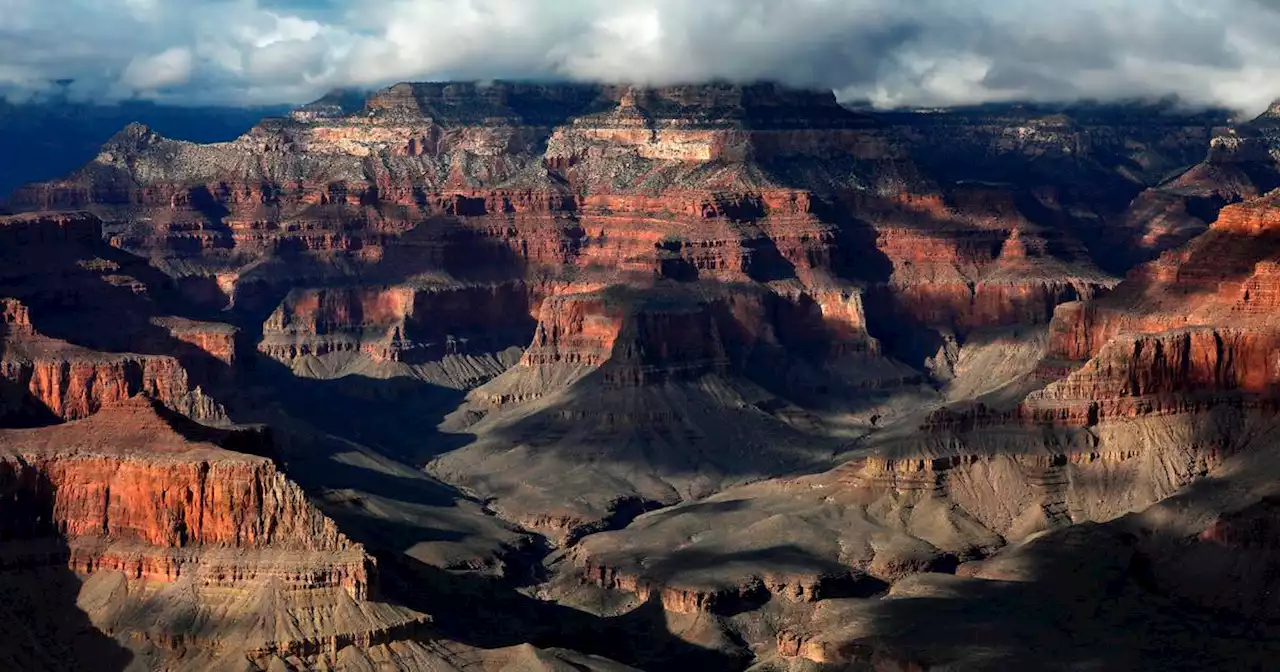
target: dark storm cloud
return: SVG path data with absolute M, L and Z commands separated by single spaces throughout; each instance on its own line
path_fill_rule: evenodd
M 180 102 L 267 103 L 304 101 L 336 86 L 374 86 L 401 80 L 457 78 L 533 78 L 620 81 L 657 84 L 719 79 L 744 80 L 773 79 L 793 84 L 832 88 L 849 98 L 868 98 L 883 104 L 938 104 L 1002 99 L 1123 98 L 1176 94 L 1190 101 L 1257 110 L 1280 92 L 1279 0 L 861 0 L 57 0 L 0 0 L 0 89 L 12 98 L 40 94 L 56 79 L 74 79 L 73 93 L 103 99 L 141 97 Z

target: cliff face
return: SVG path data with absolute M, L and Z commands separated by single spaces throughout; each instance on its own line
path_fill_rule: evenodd
M 385 288 L 347 288 L 299 290 L 290 293 L 264 324 L 259 350 L 283 362 L 293 362 L 304 356 L 318 356 L 339 352 L 361 352 L 376 361 L 411 362 L 440 359 L 450 355 L 495 352 L 516 343 L 525 344 L 531 319 L 530 310 L 535 298 L 521 281 L 495 285 L 402 286 Z
M 655 293 L 634 293 L 619 288 L 592 294 L 561 295 L 546 303 L 533 342 L 520 363 L 525 367 L 569 364 L 600 368 L 607 382 L 618 386 L 655 384 L 667 379 L 694 379 L 702 375 L 728 371 L 728 355 L 719 334 L 711 305 L 671 288 L 664 300 Z
M 1061 380 L 1028 397 L 1026 406 L 1033 414 L 1038 409 L 1053 408 L 1057 419 L 1092 425 L 1109 418 L 1128 417 L 1152 413 L 1175 413 L 1213 407 L 1233 397 L 1267 398 L 1275 392 L 1277 333 L 1237 327 L 1191 327 L 1147 335 L 1122 335 L 1113 339 L 1082 367 Z
M 53 348 L 32 356 L 25 356 L 11 342 L 4 361 L 0 363 L 0 375 L 54 416 L 65 420 L 84 419 L 110 404 L 141 394 L 153 396 L 175 410 L 200 418 L 217 419 L 222 413 L 217 403 L 207 397 L 192 384 L 185 369 L 172 357 L 110 356 L 73 348 Z
M 369 603 L 369 560 L 267 460 L 169 444 L 109 427 L 115 403 L 143 393 L 193 418 L 224 419 L 216 399 L 244 402 L 232 410 L 301 431 L 290 462 L 341 519 L 414 562 L 455 540 L 465 565 L 497 524 L 454 515 L 421 466 L 497 514 L 566 548 L 548 595 L 605 589 L 659 602 L 676 619 L 713 612 L 755 650 L 848 664 L 866 651 L 804 630 L 848 599 L 884 594 L 922 573 L 948 573 L 1043 531 L 1126 516 L 1179 491 L 1248 449 L 1241 427 L 1274 411 L 1276 272 L 1265 124 L 1223 131 L 1221 115 L 1157 108 L 1000 106 L 933 112 L 853 112 L 826 95 L 767 86 L 631 87 L 402 84 L 357 100 L 334 95 L 225 143 L 202 145 L 166 139 L 139 125 L 124 129 L 80 172 L 16 194 L 18 209 L 87 209 L 92 215 L 29 215 L 5 220 L 0 262 L 4 423 L 89 420 L 3 437 L 5 446 L 51 436 L 0 461 L 0 478 L 22 504 L 3 534 L 54 541 L 3 557 L 14 567 L 55 559 L 89 576 L 95 624 L 175 648 L 183 636 L 210 650 L 313 651 L 349 641 L 366 648 L 398 639 L 421 623 L 420 614 Z M 1241 513 L 1196 543 L 1236 548 L 1257 519 Z M 520 556 L 506 548 L 474 567 Z M 246 586 L 263 596 L 246 608 Z
M 1044 383 L 1017 405 L 995 409 L 984 404 L 962 409 L 944 409 L 934 413 L 926 424 L 935 428 L 1014 425 L 1094 426 L 1112 420 L 1153 415 L 1173 415 L 1205 411 L 1219 406 L 1273 408 L 1277 379 L 1277 333 L 1272 314 L 1278 276 L 1276 272 L 1275 195 L 1271 195 L 1224 208 L 1212 227 L 1189 243 L 1131 271 L 1128 278 L 1107 295 L 1059 305 L 1049 326 L 1048 344 L 1035 376 Z
M 1152 258 L 1186 243 L 1207 230 L 1225 207 L 1258 199 L 1280 186 L 1280 169 L 1275 158 L 1275 149 L 1280 146 L 1280 129 L 1273 109 L 1255 119 L 1214 129 L 1207 156 L 1191 167 L 1164 183 L 1144 191 L 1133 203 L 1122 229 L 1132 237 L 1140 254 Z
M 223 450 L 212 444 L 189 440 L 180 434 L 171 423 L 191 422 L 184 419 L 167 420 L 146 398 L 137 396 L 111 405 L 90 419 L 47 428 L 4 431 L 4 481 L 20 515 L 5 517 L 10 530 L 27 530 L 27 536 L 59 535 L 73 539 L 100 538 L 165 549 L 193 546 L 342 552 L 359 548 L 340 534 L 334 524 L 314 509 L 298 487 L 286 479 L 267 458 Z M 219 434 L 193 424 L 191 430 Z M 352 584 L 353 590 L 363 593 L 367 586 Z M 358 576 L 351 580 L 364 583 L 368 577 Z
M 521 362 L 524 367 L 570 364 L 601 368 L 606 379 L 620 385 L 660 383 L 668 377 L 691 379 L 710 373 L 748 375 L 762 372 L 754 358 L 765 349 L 819 362 L 835 362 L 850 356 L 878 357 L 881 344 L 868 334 L 861 293 L 855 288 L 815 288 L 775 286 L 766 291 L 746 286 L 690 286 L 662 281 L 637 288 L 612 287 L 597 291 L 557 295 L 544 304 L 535 335 Z
M 107 407 L 89 419 L 46 428 L 0 431 L 0 488 L 5 504 L 0 507 L 0 580 L 13 571 L 54 573 L 59 566 L 71 569 L 84 580 L 81 597 L 96 625 L 109 633 L 135 637 L 154 646 L 213 659 L 221 655 L 316 655 L 308 649 L 329 636 L 359 637 L 362 626 L 370 643 L 425 622 L 425 616 L 400 608 L 360 607 L 372 596 L 373 562 L 361 546 L 346 538 L 268 458 L 228 451 L 212 441 L 269 450 L 268 435 L 212 430 L 175 415 L 149 400 L 136 397 Z M 204 614 L 200 625 L 171 617 L 174 608 Z M 342 608 L 325 610 L 325 602 L 347 603 L 367 620 L 358 623 Z M 258 604 L 253 595 L 273 594 L 274 602 Z M 262 621 L 265 606 L 275 612 Z
M 203 277 L 230 301 L 265 284 L 289 284 L 269 269 L 249 270 L 255 261 L 294 256 L 321 260 L 320 275 L 330 263 L 363 265 L 392 280 L 423 271 L 529 277 L 530 268 L 598 270 L 604 267 L 733 281 L 840 276 L 882 287 L 885 321 L 903 315 L 930 328 L 963 331 L 1048 318 L 1056 302 L 1090 296 L 1112 282 L 1083 251 L 1142 187 L 1203 152 L 1214 118 L 1143 111 L 1008 109 L 929 115 L 853 113 L 838 106 L 831 96 L 767 86 L 645 88 L 500 84 L 482 90 L 468 84 L 404 84 L 372 95 L 360 106 L 321 101 L 227 143 L 203 146 L 167 140 L 142 127 L 130 127 L 113 139 L 94 162 L 64 181 L 30 187 L 14 196 L 19 207 L 85 207 L 102 215 L 116 244 L 167 259 L 170 270 L 195 285 Z M 1014 234 L 1049 241 L 1015 273 L 1001 247 Z M 1100 195 L 1094 203 L 1080 192 L 1063 193 L 1064 183 L 1087 185 Z M 967 156 L 968 174 L 952 154 Z
M 58 493 L 53 508 L 53 523 L 61 533 L 76 538 L 101 536 L 133 541 L 166 549 L 190 545 L 219 545 L 255 548 L 266 546 L 298 550 L 338 550 L 336 530 L 330 521 L 317 521 L 301 492 L 266 464 L 228 465 L 212 463 L 148 464 L 112 456 L 71 460 L 19 454 L 7 466 L 12 473 L 6 477 L 24 485 L 43 477 Z M 49 494 L 19 491 L 14 496 L 23 498 Z
M 1136 269 L 1114 295 L 1088 304 L 1070 304 L 1059 307 L 1052 326 L 1048 356 L 1056 360 L 1089 362 L 1067 379 L 1044 392 L 1049 397 L 1139 398 L 1162 394 L 1176 396 L 1230 392 L 1269 396 L 1276 382 L 1275 329 L 1271 316 L 1276 290 L 1277 244 L 1273 195 L 1224 209 L 1210 230 L 1184 247 L 1165 253 L 1160 259 Z
M 105 245 L 99 219 L 87 214 L 48 214 L 0 218 L 0 293 L 4 293 L 4 320 L 0 327 L 0 374 L 9 386 L 4 415 L 24 417 L 13 422 L 30 422 L 40 413 L 63 419 L 85 418 L 106 405 L 143 392 L 190 416 L 215 421 L 223 416 L 223 409 L 201 389 L 223 378 L 224 370 L 235 361 L 234 329 L 227 325 L 166 316 L 152 293 L 165 291 L 167 282 L 142 260 Z
M 1019 292 L 1017 280 L 1066 276 L 1047 272 L 1062 260 L 1064 241 L 1029 223 L 1015 228 L 993 249 L 974 241 L 965 253 L 948 256 L 911 235 L 902 236 L 901 254 L 918 251 L 910 271 L 932 280 L 892 298 L 932 322 L 964 325 L 962 306 L 980 306 L 992 325 L 1003 319 L 1026 325 L 1051 318 L 1042 360 L 992 391 L 931 413 L 918 425 L 893 427 L 860 442 L 854 460 L 821 476 L 767 481 L 640 517 L 624 530 L 589 536 L 565 560 L 580 583 L 631 593 L 639 600 L 659 599 L 670 613 L 717 613 L 725 617 L 787 598 L 772 616 L 807 623 L 776 633 L 780 656 L 839 663 L 864 662 L 872 655 L 895 657 L 872 636 L 843 650 L 819 645 L 837 627 L 823 612 L 845 613 L 835 595 L 856 595 L 887 583 L 907 597 L 917 588 L 912 575 L 942 592 L 921 595 L 959 601 L 978 599 L 964 579 L 931 581 L 931 571 L 996 581 L 1040 582 L 1045 564 L 1015 566 L 1021 550 L 1004 550 L 993 561 L 969 563 L 1010 542 L 1069 527 L 1051 540 L 1101 521 L 1110 534 L 1135 533 L 1141 571 L 1120 560 L 1118 581 L 1131 581 L 1130 570 L 1181 599 L 1254 617 L 1275 612 L 1274 601 L 1263 598 L 1275 566 L 1273 486 L 1266 486 L 1274 437 L 1277 334 L 1272 316 L 1275 290 L 1274 195 L 1226 206 L 1206 233 L 1132 271 L 1122 284 L 1094 274 L 1094 285 L 1062 281 L 1057 299 Z M 985 258 L 993 267 L 984 283 L 948 285 L 946 268 L 929 260 L 947 259 L 952 270 Z M 1071 557 L 1073 563 L 1121 552 L 1118 545 Z M 1009 295 L 982 293 L 1013 279 Z M 567 583 L 558 587 L 567 596 L 582 590 Z
M 20 190 L 13 200 L 18 208 L 85 208 L 101 217 L 112 245 L 144 254 L 171 277 L 183 300 L 260 317 L 241 329 L 263 332 L 256 349 L 306 377 L 414 377 L 462 390 L 485 382 L 443 426 L 475 435 L 480 455 L 528 431 L 514 424 L 601 423 L 597 433 L 637 432 L 637 445 L 659 444 L 672 451 L 711 432 L 710 417 L 771 433 L 824 435 L 828 420 L 849 437 L 895 415 L 923 376 L 891 358 L 919 365 L 940 348 L 993 328 L 1049 322 L 1058 304 L 1100 296 L 1116 284 L 1098 232 L 1125 216 L 1129 201 L 1170 169 L 1201 157 L 1215 119 L 1160 110 L 1001 108 L 918 114 L 855 112 L 839 106 L 831 95 L 762 86 L 633 87 L 499 84 L 400 84 L 357 101 L 339 95 L 265 122 L 232 142 L 202 145 L 169 140 L 135 125 L 113 138 L 94 161 L 66 179 Z M 672 501 L 667 475 L 682 468 L 662 459 L 655 480 L 616 474 L 600 481 L 588 512 L 509 511 L 523 521 L 548 516 L 590 522 L 608 518 L 614 500 Z M 445 458 L 451 477 L 475 484 L 507 463 L 469 454 Z M 178 330 L 171 336 L 225 362 L 229 353 L 217 337 Z M 762 462 L 743 473 L 720 468 L 706 481 L 729 484 L 782 469 Z M 591 453 L 578 432 L 563 427 L 568 454 Z M 810 457 L 788 449 L 767 452 L 789 465 Z M 678 439 L 648 435 L 644 422 L 668 428 Z M 518 365 L 505 372 L 511 346 L 526 348 Z M 717 410 L 701 420 L 688 414 L 703 405 Z M 552 478 L 554 454 L 540 451 Z

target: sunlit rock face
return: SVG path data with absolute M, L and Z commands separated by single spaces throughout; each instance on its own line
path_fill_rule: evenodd
M 270 459 L 240 450 L 272 451 L 267 433 L 212 431 L 139 396 L 106 406 L 90 418 L 42 428 L 0 431 L 0 485 L 6 497 L 0 520 L 0 578 L 11 591 L 24 577 L 60 581 L 68 573 L 80 583 L 79 602 L 94 626 L 125 641 L 145 641 L 157 660 L 191 657 L 207 664 L 228 656 L 264 665 L 274 656 L 314 656 L 325 641 L 337 636 L 373 647 L 421 630 L 429 618 L 401 607 L 369 602 L 376 591 L 373 559 L 362 546 L 349 540 Z M 45 602 L 32 610 L 33 623 L 58 617 L 58 604 Z M 5 622 L 22 633 L 26 624 Z M 173 617 L 200 613 L 199 619 Z
M 215 145 L 169 140 L 138 124 L 122 130 L 79 172 L 17 191 L 0 229 L 0 426 L 0 461 L 0 484 L 23 505 L 0 511 L 0 535 L 45 540 L 42 569 L 69 570 L 96 628 L 164 649 L 157 661 L 190 654 L 269 667 L 446 669 L 571 661 L 581 669 L 618 669 L 606 660 L 507 645 L 525 641 L 618 654 L 645 669 L 678 668 L 712 650 L 726 669 L 818 663 L 909 669 L 970 663 L 976 654 L 941 627 L 934 649 L 876 628 L 912 606 L 1014 605 L 1008 613 L 1057 613 L 1064 591 L 1038 573 L 1059 561 L 1097 569 L 1119 601 L 1149 589 L 1235 613 L 1270 613 L 1275 605 L 1215 591 L 1227 575 L 1265 591 L 1272 562 L 1262 485 L 1192 508 L 1172 505 L 1202 484 L 1262 465 L 1276 404 L 1275 248 L 1271 125 L 1266 118 L 1228 128 L 1224 115 L 1156 105 L 989 106 L 935 111 L 850 111 L 829 95 L 768 85 L 641 86 L 404 83 L 367 95 L 334 94 Z M 947 622 L 969 634 L 998 632 L 981 613 Z M 1189 590 L 1177 559 L 1207 573 L 1205 590 Z M 617 642 L 657 639 L 670 649 L 641 653 Z M 500 582 L 469 583 L 481 572 L 521 582 L 521 593 Z M 999 587 L 1014 581 L 1035 584 L 1025 598 Z M 1148 622 L 1147 603 L 1135 598 L 1130 620 Z
M 712 407 L 734 409 L 794 437 L 779 439 L 786 446 L 827 431 L 807 407 L 848 414 L 839 424 L 860 428 L 887 418 L 885 403 L 930 376 L 949 376 L 947 348 L 990 329 L 1049 323 L 1058 304 L 1102 296 L 1117 284 L 1115 248 L 1131 200 L 1175 168 L 1201 159 L 1219 118 L 1213 113 L 1181 113 L 1159 106 L 1045 108 L 1014 106 L 913 113 L 851 112 L 830 95 L 770 84 L 657 87 L 497 83 L 399 84 L 363 97 L 336 94 L 259 125 L 235 141 L 205 145 L 169 140 L 138 124 L 122 130 L 89 165 L 65 179 L 24 188 L 12 200 L 18 208 L 83 208 L 103 219 L 105 240 L 148 259 L 171 278 L 184 302 L 235 314 L 240 335 L 228 343 L 189 325 L 173 332 L 227 362 L 239 341 L 298 375 L 319 378 L 413 376 L 453 390 L 477 389 L 443 427 L 482 439 L 433 467 L 474 487 L 510 465 L 489 455 L 485 435 L 512 431 L 504 415 L 595 419 L 643 433 L 644 418 L 700 426 L 664 400 L 664 386 L 689 386 Z M 719 471 L 697 488 L 669 481 L 670 464 L 654 465 L 658 479 L 642 488 L 626 475 L 579 512 L 552 516 L 587 522 L 607 517 L 617 497 L 664 502 L 778 471 L 776 462 L 804 464 L 809 451 L 787 449 L 741 475 Z M 733 392 L 697 388 L 714 377 Z M 540 519 L 547 511 L 512 512 L 519 519 Z M 711 425 L 676 435 L 715 435 Z

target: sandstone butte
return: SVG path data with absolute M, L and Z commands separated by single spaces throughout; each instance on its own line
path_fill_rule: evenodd
M 77 624 L 28 626 L 5 660 L 34 669 L 72 665 L 93 647 L 143 668 L 388 669 L 626 669 L 608 658 L 646 669 L 914 669 L 1091 664 L 1126 670 L 1163 660 L 1209 667 L 1274 660 L 1275 491 L 1280 213 L 1274 112 L 1245 123 L 1158 105 L 993 106 L 922 112 L 849 110 L 827 95 L 769 85 L 649 87 L 499 84 L 400 84 L 367 96 L 336 93 L 221 144 L 168 140 L 137 124 L 122 130 L 79 172 L 16 191 L 0 224 L 0 411 L 0 434 L 0 580 L 18 615 L 37 601 L 33 576 L 57 588 L 69 608 L 102 637 L 61 653 L 45 645 Z

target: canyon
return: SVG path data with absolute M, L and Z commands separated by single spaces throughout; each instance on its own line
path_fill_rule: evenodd
M 338 91 L 225 142 L 198 144 L 129 124 L 75 173 L 15 190 L 0 221 L 0 594 L 0 622 L 20 633 L 0 654 L 15 669 L 720 669 L 728 670 L 1073 668 L 1132 669 L 1188 660 L 1209 668 L 1274 657 L 1275 483 L 1280 373 L 1280 199 L 1273 112 L 1248 122 L 1164 102 L 993 105 L 918 111 L 844 107 L 832 95 L 769 84 L 654 87 L 497 82 L 400 84 L 364 95 Z

